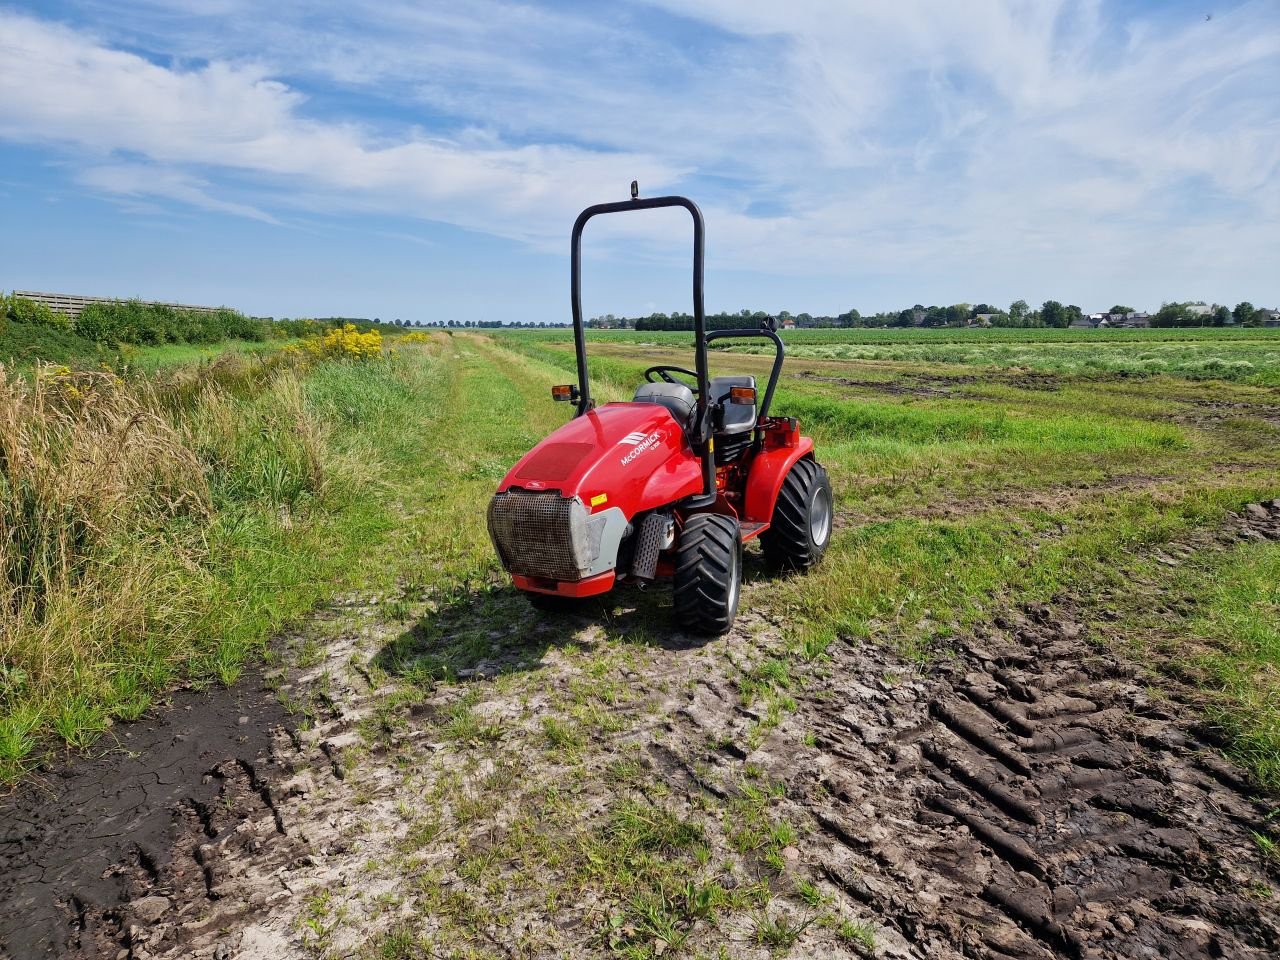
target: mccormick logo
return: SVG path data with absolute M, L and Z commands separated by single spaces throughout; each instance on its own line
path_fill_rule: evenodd
M 618 442 L 623 445 L 630 445 L 633 449 L 619 460 L 622 466 L 628 465 L 640 455 L 658 444 L 662 437 L 662 431 L 655 431 L 648 434 L 637 432 L 632 432 Z

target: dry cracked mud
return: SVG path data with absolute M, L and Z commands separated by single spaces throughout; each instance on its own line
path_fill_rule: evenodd
M 874 925 L 877 956 L 924 958 L 1259 958 L 1280 956 L 1280 879 L 1253 836 L 1275 833 L 1275 798 L 1259 797 L 1197 722 L 1174 682 L 1129 659 L 1065 597 L 1061 602 L 1012 611 L 965 638 L 925 670 L 881 647 L 838 642 L 798 680 L 792 709 L 773 727 L 741 695 L 742 672 L 767 656 L 779 625 L 754 612 L 723 640 L 628 651 L 620 664 L 619 722 L 587 744 L 578 810 L 587 821 L 609 805 L 614 788 L 603 773 L 620 756 L 639 759 L 649 793 L 705 819 L 715 857 L 722 853 L 725 822 L 705 813 L 740 796 L 748 779 L 783 784 L 771 811 L 798 827 L 784 872 L 768 879 L 783 909 L 800 914 L 795 883 L 808 877 L 830 900 L 834 913 Z M 289 675 L 283 694 L 313 704 L 313 721 L 301 730 L 260 686 L 204 698 L 205 712 L 184 727 L 186 699 L 128 741 L 139 756 L 73 765 L 0 801 L 0 954 L 8 957 L 247 958 L 365 955 L 380 934 L 411 915 L 424 878 L 483 905 L 485 893 L 460 870 L 453 849 L 498 850 L 513 820 L 499 811 L 463 818 L 463 800 L 484 806 L 486 783 L 565 783 L 570 768 L 534 746 L 551 704 L 585 675 L 582 656 L 603 634 L 590 620 L 559 620 L 502 627 L 518 641 L 468 669 L 471 682 L 431 686 L 423 696 L 387 706 L 398 682 L 377 674 L 377 654 L 394 635 L 371 604 L 334 607 L 321 617 L 342 626 L 320 663 Z M 609 953 L 599 931 L 610 906 L 584 895 L 548 914 L 544 890 L 515 886 L 465 944 L 492 956 L 595 956 Z M 1280 503 L 1272 500 L 1168 553 L 1249 539 L 1280 539 Z M 694 927 L 688 947 L 742 958 L 772 955 L 735 922 Z M 477 761 L 444 736 L 442 724 L 462 703 L 493 730 L 494 750 Z M 800 936 L 789 956 L 860 956 L 869 952 L 815 927 Z M 397 856 L 406 838 L 425 828 L 419 874 L 411 881 Z M 436 623 L 462 627 L 466 606 Z

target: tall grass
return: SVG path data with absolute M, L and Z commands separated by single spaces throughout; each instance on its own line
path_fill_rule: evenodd
M 285 619 L 304 610 L 323 590 L 323 576 L 355 546 L 339 537 L 334 519 L 347 509 L 359 511 L 370 468 L 339 450 L 326 423 L 308 401 L 305 383 L 312 361 L 280 351 L 266 358 L 237 355 L 127 381 L 107 372 L 87 373 L 46 366 L 28 378 L 0 368 L 0 778 L 12 778 L 28 762 L 38 738 L 52 731 L 74 746 L 88 743 L 115 718 L 136 718 L 155 695 L 181 673 L 233 681 L 247 652 Z M 327 362 L 354 382 L 396 378 L 391 363 Z

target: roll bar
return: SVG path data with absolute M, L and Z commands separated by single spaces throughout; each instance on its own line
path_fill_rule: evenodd
M 586 354 L 586 344 L 581 305 L 581 239 L 584 227 L 594 217 L 602 214 L 669 207 L 682 207 L 689 212 L 693 221 L 693 296 L 695 335 L 695 368 L 699 388 L 696 400 L 697 415 L 693 439 L 702 462 L 703 494 L 689 499 L 686 504 L 694 509 L 709 506 L 716 500 L 714 453 L 711 446 L 711 423 L 707 414 L 709 385 L 703 290 L 704 260 L 704 221 L 700 210 L 694 202 L 680 195 L 639 199 L 637 184 L 632 182 L 632 200 L 593 205 L 583 210 L 576 219 L 571 236 L 571 304 L 575 341 L 579 396 L 576 416 L 583 416 L 591 407 Z

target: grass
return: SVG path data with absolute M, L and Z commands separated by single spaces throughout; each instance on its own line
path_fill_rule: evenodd
M 1280 330 L 1261 328 L 1176 328 L 1172 329 L 1063 330 L 962 329 L 916 330 L 798 330 L 782 332 L 789 356 L 808 361 L 900 362 L 1000 369 L 1022 368 L 1084 377 L 1167 374 L 1189 379 L 1218 379 L 1269 386 L 1280 385 Z M 690 333 L 617 331 L 592 331 L 588 336 L 595 344 L 606 346 L 678 348 L 687 351 L 693 340 Z M 568 331 L 519 331 L 498 334 L 511 340 L 530 345 L 556 345 L 570 338 Z M 720 348 L 723 353 L 771 353 L 771 348 L 750 344 L 737 344 Z
M 0 776 L 11 780 L 35 757 L 37 740 L 50 733 L 79 748 L 90 744 L 115 719 L 135 719 L 178 677 L 234 683 L 248 657 L 261 657 L 270 634 L 332 592 L 334 575 L 358 582 L 367 546 L 384 537 L 396 521 L 394 511 L 379 494 L 401 426 L 422 419 L 417 386 L 436 360 L 426 348 L 410 348 L 394 361 L 361 364 L 332 362 L 313 367 L 279 353 L 264 357 L 225 355 L 212 363 L 178 366 L 141 379 L 43 368 L 31 379 L 9 373 L 0 384 L 4 477 L 0 492 L 0 569 L 7 600 L 0 612 Z M 337 398 L 354 395 L 396 417 L 344 423 L 330 415 Z
M 1160 546 L 1192 539 L 1246 503 L 1280 495 L 1280 399 L 1272 386 L 1178 374 L 1109 378 L 1060 368 L 1050 381 L 1003 374 L 1001 363 L 793 358 L 778 396 L 778 411 L 800 414 L 834 480 L 839 524 L 825 562 L 808 576 L 772 578 L 749 562 L 742 608 L 763 614 L 740 636 L 693 651 L 669 651 L 668 603 L 658 591 L 605 603 L 583 623 L 535 615 L 499 573 L 484 526 L 484 506 L 506 468 L 567 416 L 546 394 L 573 364 L 565 336 L 440 334 L 375 363 L 302 362 L 296 352 L 202 358 L 116 381 L 108 372 L 8 377 L 3 398 L 5 569 L 10 598 L 0 649 L 0 774 L 13 779 L 52 741 L 83 747 L 115 722 L 138 717 L 178 677 L 229 684 L 266 652 L 270 635 L 334 593 L 377 592 L 385 638 L 359 660 L 378 690 L 359 729 L 369 745 L 397 758 L 413 785 L 393 866 L 417 914 L 367 941 L 368 956 L 441 956 L 504 920 L 510 897 L 539 898 L 548 916 L 584 907 L 572 935 L 599 953 L 630 958 L 683 955 L 721 941 L 780 952 L 802 941 L 872 953 L 875 925 L 838 915 L 795 855 L 810 828 L 788 815 L 787 792 L 756 765 L 714 769 L 727 750 L 815 738 L 787 723 L 815 671 L 829 670 L 834 643 L 882 642 L 927 664 L 965 631 L 1020 603 L 1129 592 L 1133 609 L 1118 609 L 1114 629 L 1194 679 L 1226 749 L 1264 783 L 1276 783 L 1278 546 L 1207 547 L 1174 571 L 1152 561 Z M 665 791 L 631 725 L 689 678 L 653 672 L 661 661 L 702 669 L 701 656 L 727 658 L 737 689 L 693 770 L 721 793 Z M 649 362 L 686 360 L 664 336 L 642 351 L 634 337 L 594 338 L 601 397 L 625 397 Z M 306 934 L 321 951 L 342 919 L 323 897 L 305 908 Z M 1241 331 L 1217 339 L 1179 330 L 1159 342 L 1201 352 L 1255 342 Z M 991 343 L 1048 351 L 1087 341 L 1000 333 Z M 438 752 L 420 757 L 404 746 L 405 729 L 429 724 Z M 764 357 L 716 353 L 715 364 L 763 373 Z M 319 667 L 327 638 L 309 633 L 296 662 Z M 1159 598 L 1185 598 L 1176 619 L 1144 620 Z M 530 932 L 513 955 L 549 955 L 555 945 Z
M 1158 638 L 1172 658 L 1186 670 L 1206 695 L 1206 718 L 1229 746 L 1229 753 L 1268 787 L 1280 788 L 1280 543 L 1245 543 L 1223 554 L 1200 557 L 1179 568 L 1171 578 L 1169 595 L 1187 601 L 1187 612 L 1177 619 L 1178 632 L 1171 637 L 1167 623 L 1151 622 L 1138 611 L 1131 611 L 1128 616 Z

